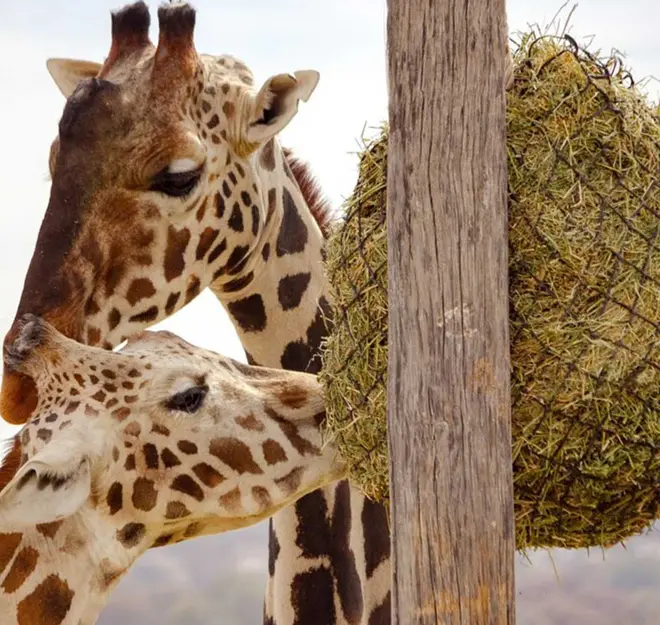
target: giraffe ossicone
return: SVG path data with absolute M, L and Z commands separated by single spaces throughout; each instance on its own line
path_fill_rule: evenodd
M 0 471 L 0 613 L 3 625 L 70 625 L 93 623 L 117 581 L 146 549 L 258 523 L 308 492 L 345 476 L 344 466 L 333 445 L 322 441 L 320 423 L 324 414 L 322 389 L 312 374 L 248 366 L 190 344 L 168 332 L 144 332 L 115 352 L 76 343 L 33 315 L 22 317 L 15 340 L 4 348 L 7 367 L 32 375 L 40 394 L 35 413 L 19 432 Z

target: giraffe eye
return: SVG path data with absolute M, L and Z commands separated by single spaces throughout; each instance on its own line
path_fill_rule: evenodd
M 191 414 L 196 412 L 201 408 L 208 390 L 208 386 L 196 386 L 175 394 L 171 396 L 166 405 L 169 410 L 173 410 L 185 412 Z
M 154 177 L 148 190 L 159 192 L 172 197 L 185 197 L 192 191 L 199 182 L 203 169 L 203 165 L 195 169 L 188 171 L 171 171 L 169 167 L 164 169 Z

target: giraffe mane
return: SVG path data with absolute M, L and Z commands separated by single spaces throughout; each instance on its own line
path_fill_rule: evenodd
M 13 478 L 20 467 L 21 451 L 21 446 L 18 435 L 17 435 L 5 442 L 4 458 L 0 466 L 0 493 Z
M 304 199 L 308 206 L 312 215 L 319 226 L 323 237 L 327 239 L 331 226 L 335 220 L 335 213 L 330 202 L 323 192 L 319 183 L 312 172 L 309 165 L 293 154 L 293 151 L 289 148 L 282 148 L 284 155 L 293 175 L 299 186 Z

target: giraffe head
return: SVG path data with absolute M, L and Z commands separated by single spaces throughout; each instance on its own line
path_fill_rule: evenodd
M 232 57 L 198 54 L 193 43 L 195 12 L 188 4 L 168 4 L 158 8 L 159 40 L 154 47 L 148 36 L 150 17 L 146 5 L 139 1 L 112 14 L 112 44 L 104 64 L 51 58 L 47 67 L 67 100 L 50 153 L 51 193 L 14 322 L 5 340 L 13 342 L 20 316 L 28 312 L 42 317 L 67 336 L 87 344 L 113 348 L 130 335 L 169 316 L 211 284 L 215 292 L 239 295 L 262 271 L 270 256 L 299 252 L 306 245 L 309 228 L 320 229 L 316 223 L 303 224 L 299 215 L 283 237 L 276 237 L 295 194 L 304 197 L 304 174 L 277 144 L 277 136 L 313 92 L 320 76 L 313 70 L 276 74 L 257 86 L 247 65 Z M 24 424 L 37 403 L 33 381 L 23 375 L 4 371 L 0 409 L 5 420 Z M 286 172 L 288 190 L 276 193 L 272 178 Z
M 23 316 L 15 341 L 4 348 L 7 367 L 29 374 L 37 385 L 39 401 L 34 416 L 25 424 L 14 443 L 20 450 L 20 467 L 0 495 L 0 524 L 56 521 L 92 505 L 108 513 L 110 518 L 142 524 L 148 533 L 187 532 L 221 531 L 255 523 L 320 485 L 338 479 L 341 463 L 332 444 L 322 444 L 320 426 L 325 412 L 321 387 L 312 374 L 249 366 L 192 345 L 171 333 L 146 331 L 129 340 L 121 351 L 111 351 L 74 342 L 34 315 Z
M 324 414 L 322 391 L 314 375 L 248 366 L 191 345 L 169 332 L 145 332 L 129 341 L 120 352 L 76 343 L 33 315 L 21 319 L 14 342 L 5 346 L 6 367 L 29 374 L 37 385 L 39 400 L 34 414 L 19 432 L 0 472 L 0 581 L 11 559 L 4 552 L 8 536 L 24 536 L 24 548 L 33 550 L 34 575 L 20 575 L 30 592 L 48 575 L 58 575 L 57 584 L 73 597 L 85 583 L 84 596 L 107 590 L 145 549 L 206 534 L 223 532 L 256 523 L 316 488 L 344 476 L 344 468 L 332 444 L 322 444 L 319 424 Z M 7 602 L 18 608 L 22 595 L 18 588 L 3 598 L 3 587 L 17 585 L 10 570 L 0 586 L 0 606 L 4 616 Z M 80 619 L 88 600 L 81 596 L 76 613 Z M 73 579 L 59 576 L 71 566 Z

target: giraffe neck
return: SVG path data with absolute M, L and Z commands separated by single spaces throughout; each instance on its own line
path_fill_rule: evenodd
M 328 296 L 328 285 L 323 266 L 324 238 L 285 159 L 283 152 L 273 141 L 262 149 L 268 153 L 268 158 L 258 153 L 254 158 L 262 203 L 267 214 L 266 223 L 259 239 L 252 248 L 251 256 L 240 275 L 234 276 L 229 284 L 213 284 L 211 288 L 229 314 L 250 362 L 263 366 L 316 373 L 321 365 L 318 356 L 321 339 L 327 334 Z M 249 283 L 243 288 L 235 289 L 235 285 L 248 279 Z M 263 160 L 274 164 L 270 170 L 262 165 Z
M 38 525 L 22 532 L 9 530 L 0 534 L 0 610 L 2 625 L 92 625 L 105 605 L 112 590 L 137 556 L 116 548 L 115 532 L 90 518 L 85 518 L 79 514 L 61 521 Z
M 386 512 L 382 506 L 372 503 L 343 481 L 311 493 L 276 514 L 269 523 L 269 577 L 266 591 L 264 625 L 333 625 L 343 623 L 354 625 L 388 625 L 390 621 L 390 540 Z M 259 175 L 263 196 L 276 203 L 256 251 L 263 262 L 249 265 L 256 268 L 254 280 L 240 292 L 228 293 L 218 286 L 211 287 L 231 317 L 250 362 L 265 366 L 318 373 L 320 345 L 329 328 L 329 287 L 323 266 L 323 235 L 288 167 L 281 150 L 275 149 L 274 170 L 261 168 Z M 257 162 L 265 160 L 258 154 Z

